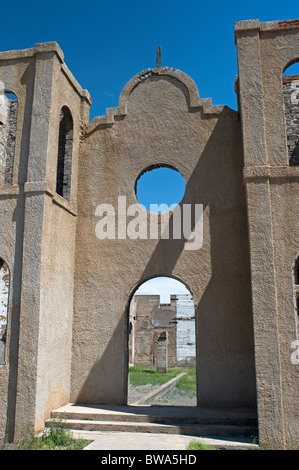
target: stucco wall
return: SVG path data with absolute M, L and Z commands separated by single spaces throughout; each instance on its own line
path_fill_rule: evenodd
M 255 20 L 242 22 L 236 24 L 236 39 L 239 65 L 240 99 L 241 106 L 245 163 L 244 175 L 246 183 L 251 255 L 251 270 L 257 380 L 260 437 L 274 448 L 295 448 L 298 434 L 298 410 L 296 404 L 299 393 L 298 384 L 298 367 L 291 362 L 292 343 L 297 337 L 295 318 L 295 308 L 293 292 L 293 264 L 298 251 L 298 198 L 299 166 L 289 166 L 288 134 L 290 122 L 285 116 L 283 74 L 287 67 L 298 60 L 299 36 L 299 20 L 264 23 Z
M 24 218 L 24 198 L 19 184 L 26 182 L 26 173 L 28 153 L 31 113 L 31 104 L 33 92 L 34 68 L 34 61 L 24 53 L 18 53 L 20 60 L 14 60 L 9 53 L 1 53 L 0 68 L 0 77 L 5 87 L 5 91 L 13 92 L 18 99 L 17 129 L 15 138 L 13 178 L 11 182 L 15 185 L 0 185 L 0 255 L 6 262 L 10 271 L 9 305 L 7 315 L 7 328 L 5 358 L 5 365 L 0 366 L 0 438 L 4 437 L 5 431 L 9 431 L 10 438 L 13 432 L 16 404 L 18 364 L 19 331 L 21 290 Z
M 21 438 L 25 429 L 32 426 L 35 431 L 43 429 L 45 421 L 53 407 L 63 404 L 69 399 L 70 385 L 73 278 L 77 183 L 77 167 L 80 127 L 88 119 L 89 95 L 80 87 L 63 62 L 63 55 L 57 43 L 44 43 L 24 51 L 11 51 L 0 54 L 0 77 L 6 90 L 15 93 L 18 99 L 18 109 L 12 186 L 0 186 L 0 215 L 1 219 L 0 256 L 6 260 L 11 272 L 10 298 L 7 323 L 6 365 L 0 366 L 1 414 L 0 433 L 2 437 L 7 425 L 9 438 Z M 60 108 L 68 104 L 73 115 L 76 134 L 73 147 L 73 176 L 70 202 L 55 194 Z
M 0 79 L 8 90 L 18 97 L 18 111 L 11 185 L 0 185 L 0 257 L 4 259 L 10 271 L 5 365 L 0 365 L 0 438 L 9 424 L 9 434 L 19 438 L 30 423 L 36 431 L 42 428 L 51 409 L 68 401 L 117 404 L 127 401 L 129 304 L 138 286 L 153 276 L 171 276 L 185 283 L 192 294 L 195 304 L 198 393 L 198 404 L 214 406 L 255 406 L 257 397 L 260 438 L 273 448 L 296 448 L 298 432 L 298 367 L 291 362 L 292 344 L 297 337 L 293 271 L 293 263 L 298 254 L 298 197 L 299 165 L 290 166 L 282 78 L 283 71 L 299 58 L 299 20 L 264 23 L 252 20 L 235 24 L 239 74 L 237 82 L 239 113 L 224 106 L 212 106 L 210 99 L 200 99 L 194 81 L 182 72 L 165 67 L 141 72 L 129 81 L 120 95 L 119 106 L 88 123 L 90 99 L 65 66 L 62 52 L 56 43 L 37 44 L 33 49 L 0 53 Z M 203 244 L 193 250 L 180 238 L 135 239 L 124 236 L 122 224 L 116 226 L 116 238 L 99 239 L 97 235 L 98 205 L 106 203 L 119 212 L 118 197 L 126 198 L 126 207 L 136 203 L 135 184 L 142 171 L 152 166 L 167 165 L 180 171 L 186 181 L 186 191 L 179 208 L 186 204 L 203 204 Z M 56 194 L 59 117 L 62 106 L 69 106 L 74 123 L 70 201 Z M 141 216 L 148 214 L 136 206 Z M 125 222 L 134 221 L 132 213 Z
M 40 321 L 38 342 L 39 358 L 38 367 L 36 409 L 36 429 L 42 429 L 52 410 L 70 401 L 70 385 L 74 284 L 75 244 L 77 209 L 77 189 L 79 144 L 81 132 L 80 127 L 84 120 L 82 113 L 82 97 L 70 81 L 68 76 L 62 70 L 60 61 L 56 61 L 53 70 L 53 82 L 52 99 L 50 112 L 49 145 L 46 172 L 49 187 L 44 202 L 42 231 L 40 288 Z M 70 181 L 68 185 L 67 196 L 63 197 L 56 193 L 56 184 L 59 141 L 60 111 L 66 105 L 71 116 L 73 128 L 70 145 L 71 149 L 71 156 L 68 160 L 69 169 L 68 173 Z
M 128 83 L 121 94 L 118 109 L 108 110 L 106 116 L 94 119 L 87 128 L 82 148 L 79 187 L 76 260 L 75 302 L 73 340 L 72 401 L 95 403 L 125 403 L 127 387 L 127 343 L 128 303 L 136 287 L 148 278 L 160 275 L 173 276 L 185 283 L 193 294 L 196 305 L 199 403 L 214 405 L 246 405 L 255 403 L 255 386 L 248 247 L 245 196 L 242 180 L 243 161 L 240 124 L 236 113 L 225 107 L 211 106 L 210 100 L 200 100 L 194 82 L 182 72 L 165 69 L 157 70 L 146 77 L 142 72 Z M 203 204 L 203 246 L 200 250 L 188 251 L 184 249 L 184 240 L 98 239 L 94 230 L 99 219 L 94 214 L 100 203 L 109 203 L 117 210 L 118 196 L 126 196 L 127 206 L 137 202 L 134 189 L 136 179 L 145 168 L 160 163 L 169 165 L 180 171 L 186 181 L 186 192 L 181 204 L 190 203 Z

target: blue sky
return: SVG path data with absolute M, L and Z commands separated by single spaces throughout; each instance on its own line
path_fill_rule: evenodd
M 149 67 L 155 67 L 157 44 L 162 46 L 162 65 L 177 68 L 188 74 L 197 84 L 200 96 L 204 98 L 212 98 L 213 104 L 225 104 L 236 110 L 236 100 L 234 90 L 234 78 L 237 73 L 237 61 L 234 40 L 234 22 L 246 19 L 258 19 L 265 21 L 290 19 L 299 17 L 299 10 L 295 2 L 253 0 L 249 2 L 236 1 L 158 0 L 145 1 L 129 0 L 94 0 L 85 2 L 74 0 L 53 0 L 49 2 L 16 0 L 11 6 L 2 7 L 1 24 L 1 51 L 34 47 L 37 42 L 57 41 L 64 52 L 66 63 L 83 88 L 87 88 L 93 99 L 91 118 L 104 114 L 107 107 L 117 106 L 120 93 L 125 84 L 136 74 Z
M 183 176 L 177 171 L 163 167 L 161 168 L 154 169 L 143 174 L 137 182 L 137 189 L 136 193 L 139 203 L 144 205 L 146 209 L 155 212 L 165 212 L 171 205 L 179 203 L 183 198 L 185 191 L 185 182 Z M 159 205 L 166 204 L 165 210 L 162 206 L 155 208 L 150 206 L 155 204 Z

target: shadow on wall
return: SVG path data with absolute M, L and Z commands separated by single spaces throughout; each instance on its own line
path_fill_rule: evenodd
M 118 405 L 122 405 L 126 404 L 126 397 L 127 391 L 124 387 L 123 381 L 124 371 L 126 367 L 125 356 L 125 350 L 126 346 L 123 333 L 125 325 L 123 317 L 119 322 L 115 330 L 111 332 L 106 330 L 100 332 L 104 340 L 109 337 L 106 348 L 100 360 L 95 363 L 88 375 L 83 386 L 80 391 L 76 400 L 79 403 L 90 403 L 94 404 L 109 403 Z M 119 390 L 124 390 L 120 396 Z M 99 390 L 102 391 L 99 397 Z
M 12 303 L 9 309 L 8 327 L 10 332 L 9 349 L 9 373 L 8 386 L 9 388 L 7 410 L 7 436 L 9 440 L 13 441 L 16 406 L 17 383 L 18 365 L 18 357 L 19 353 L 18 348 L 19 342 L 20 302 L 22 278 L 23 240 L 24 234 L 24 217 L 25 201 L 23 197 L 16 198 L 16 205 L 13 215 L 13 221 L 15 224 L 15 246 L 14 259 L 11 265 L 12 270 L 11 275 L 11 283 L 12 291 L 11 295 Z M 29 84 L 33 82 L 34 70 L 34 64 L 29 64 L 21 79 L 21 84 L 26 87 L 26 99 L 24 105 L 24 113 L 22 119 L 18 113 L 18 126 L 22 123 L 20 148 L 17 163 L 18 173 L 15 178 L 16 184 L 22 185 L 26 181 L 30 140 L 30 127 L 32 111 L 33 89 Z
M 200 268 L 206 263 L 211 264 L 212 275 L 196 306 L 197 367 L 199 404 L 248 406 L 255 405 L 256 401 L 253 333 L 251 300 L 249 251 L 245 194 L 242 180 L 243 164 L 240 123 L 231 121 L 220 115 L 213 133 L 207 143 L 187 184 L 184 197 L 180 204 L 203 204 L 204 208 L 204 225 L 204 247 L 206 238 L 210 236 L 210 251 L 208 255 L 203 249 L 199 255 L 200 262 L 196 273 L 188 272 L 190 281 L 195 275 L 200 280 Z M 127 391 L 128 363 L 128 334 L 130 297 L 123 317 L 108 342 L 104 355 L 96 362 L 78 396 L 78 402 L 126 404 Z M 169 240 L 160 239 L 141 277 L 138 285 L 155 276 L 173 276 L 173 272 L 179 258 L 184 250 L 185 239 L 171 239 L 171 234 Z M 114 390 L 119 386 L 123 391 L 121 398 Z M 113 387 L 106 381 L 106 377 L 113 377 Z M 194 254 L 189 250 L 186 260 Z M 190 291 L 194 293 L 192 287 L 186 284 Z M 103 390 L 100 397 L 97 389 Z M 201 119 L 210 119 L 203 115 Z M 215 397 L 211 391 L 215 390 Z M 178 279 L 183 282 L 187 279 Z

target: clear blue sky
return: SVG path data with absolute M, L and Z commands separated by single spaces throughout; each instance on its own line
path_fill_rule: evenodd
M 151 210 L 154 212 L 165 212 L 171 205 L 179 203 L 183 198 L 185 191 L 185 181 L 182 175 L 177 171 L 164 167 L 160 168 L 154 169 L 143 174 L 137 182 L 136 194 L 139 202 L 145 206 L 147 210 Z M 155 208 L 150 206 L 156 203 L 159 207 L 162 204 L 166 204 L 166 208 L 160 207 Z
M 91 118 L 104 114 L 107 107 L 117 106 L 120 93 L 125 84 L 136 74 L 149 67 L 155 67 L 156 45 L 162 45 L 162 65 L 177 68 L 191 76 L 198 86 L 200 96 L 204 98 L 211 97 L 213 104 L 225 104 L 236 110 L 236 102 L 234 90 L 234 78 L 237 73 L 236 49 L 234 43 L 234 22 L 246 19 L 258 19 L 265 21 L 290 19 L 299 17 L 299 9 L 295 2 L 253 0 L 249 2 L 240 1 L 154 0 L 149 1 L 133 0 L 95 0 L 83 2 L 75 0 L 27 1 L 16 0 L 13 4 L 3 5 L 1 13 L 1 51 L 34 47 L 37 42 L 57 41 L 64 52 L 65 62 L 83 88 L 87 88 L 93 99 Z

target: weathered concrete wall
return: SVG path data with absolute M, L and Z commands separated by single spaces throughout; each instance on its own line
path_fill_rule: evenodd
M 26 176 L 31 117 L 34 76 L 34 61 L 23 50 L 16 53 L 0 53 L 0 79 L 4 84 L 6 90 L 14 93 L 18 99 L 17 131 L 15 138 L 14 167 L 12 185 L 0 184 L 0 257 L 6 261 L 10 271 L 9 305 L 7 315 L 7 326 L 5 360 L 5 364 L 0 367 L 0 439 L 4 438 L 7 422 L 9 427 L 9 437 L 13 435 L 16 405 L 18 366 L 19 329 L 20 315 L 21 287 L 23 247 L 24 213 L 24 195 L 21 188 L 26 180 Z M 30 420 L 34 419 L 34 414 L 30 414 Z M 31 366 L 27 363 L 27 369 Z
M 156 364 L 157 372 L 166 374 L 168 371 L 168 346 L 169 348 L 168 333 L 170 333 L 166 330 L 161 332 L 157 335 L 156 344 Z
M 195 317 L 194 304 L 191 295 L 170 295 L 170 304 L 160 304 L 160 295 L 135 295 L 130 304 L 130 312 L 129 361 L 130 365 L 135 365 L 147 367 L 151 367 L 156 365 L 156 356 L 157 338 L 161 332 L 167 330 L 168 367 L 181 366 L 195 366 L 196 360 L 195 325 Z
M 130 308 L 130 321 L 132 325 L 132 330 L 130 331 L 129 344 L 129 348 L 132 350 L 131 355 L 131 363 L 137 366 L 152 367 L 157 364 L 157 339 L 162 332 L 167 330 L 168 334 L 167 338 L 168 363 L 169 367 L 176 365 L 176 325 L 175 321 L 176 315 L 176 304 L 175 300 L 168 304 L 160 304 L 160 295 L 135 295 L 132 300 L 130 307 L 133 306 L 133 309 Z
M 299 20 L 265 23 L 252 20 L 237 23 L 235 28 L 239 70 L 238 83 L 239 114 L 224 106 L 213 106 L 209 99 L 200 99 L 194 82 L 182 72 L 164 67 L 142 72 L 131 79 L 122 91 L 118 106 L 88 124 L 90 100 L 64 64 L 62 52 L 56 43 L 37 44 L 33 49 L 0 53 L 0 78 L 7 89 L 19 98 L 13 157 L 6 160 L 7 175 L 0 182 L 0 258 L 5 260 L 10 273 L 6 335 L 5 364 L 0 365 L 0 439 L 9 423 L 9 436 L 21 437 L 30 422 L 35 430 L 42 429 L 51 409 L 69 401 L 118 404 L 127 401 L 129 305 L 138 285 L 155 276 L 170 276 L 185 282 L 195 301 L 198 405 L 215 406 L 255 406 L 257 397 L 260 437 L 272 448 L 296 448 L 298 432 L 298 367 L 291 362 L 292 344 L 298 337 L 293 269 L 298 253 L 299 214 L 298 210 L 299 168 L 297 164 L 297 108 L 290 109 L 287 99 L 289 85 L 283 89 L 282 72 L 299 58 Z M 130 238 L 122 233 L 123 226 L 116 220 L 116 238 L 99 239 L 96 234 L 98 204 L 108 203 L 119 213 L 119 196 L 126 197 L 126 208 L 135 203 L 140 217 L 149 215 L 136 203 L 135 184 L 142 171 L 152 166 L 167 165 L 180 171 L 186 181 L 186 192 L 180 204 L 203 204 L 203 243 L 200 248 L 187 251 L 184 238 Z M 68 106 L 74 124 L 70 193 L 59 195 L 56 190 L 60 111 Z M 132 222 L 132 213 L 126 215 L 126 222 Z
M 51 410 L 62 405 L 70 400 L 71 351 L 72 343 L 72 336 L 75 248 L 79 143 L 81 132 L 80 127 L 84 121 L 83 111 L 84 107 L 83 100 L 89 106 L 80 87 L 71 81 L 67 71 L 63 68 L 64 64 L 56 58 L 53 64 L 51 102 L 49 112 L 49 128 L 48 132 L 49 150 L 45 170 L 45 178 L 49 184 L 43 204 L 41 243 L 40 248 L 40 308 L 38 346 L 39 362 L 36 389 L 36 429 L 43 429 L 44 423 L 49 416 Z M 56 186 L 60 120 L 61 109 L 66 107 L 72 122 L 72 134 L 68 144 L 72 151 L 67 152 L 69 182 L 66 186 L 68 191 L 63 191 L 63 197 L 55 192 Z M 71 152 L 71 160 L 68 157 Z
M 82 146 L 79 189 L 76 259 L 76 270 L 72 376 L 72 401 L 95 403 L 126 403 L 128 351 L 127 340 L 129 299 L 139 284 L 157 275 L 172 276 L 184 282 L 193 294 L 196 307 L 198 363 L 198 400 L 201 405 L 255 405 L 255 381 L 250 289 L 249 260 L 245 197 L 242 181 L 243 160 L 240 122 L 236 113 L 225 107 L 213 107 L 209 100 L 200 100 L 194 82 L 180 71 L 163 68 L 137 75 L 127 84 L 121 95 L 118 109 L 107 110 L 107 116 L 94 119 L 86 129 L 85 140 Z M 97 239 L 95 230 L 98 219 L 95 215 L 96 207 L 102 203 L 109 203 L 117 210 L 118 196 L 126 196 L 127 207 L 137 201 L 134 189 L 136 180 L 143 170 L 154 164 L 165 164 L 178 169 L 186 180 L 186 193 L 181 203 L 201 203 L 204 207 L 203 226 L 204 240 L 202 249 L 191 251 L 184 250 L 184 240 L 120 239 Z
M 77 83 L 64 64 L 62 52 L 56 43 L 46 43 L 24 51 L 12 51 L 0 54 L 0 77 L 6 89 L 17 94 L 19 104 L 14 159 L 13 186 L 0 186 L 0 212 L 1 222 L 0 255 L 6 260 L 11 271 L 11 281 L 7 336 L 7 360 L 5 365 L 0 367 L 1 415 L 1 432 L 3 436 L 7 421 L 9 425 L 9 437 L 20 438 L 27 427 L 32 426 L 34 430 L 42 429 L 51 409 L 69 400 L 70 390 L 71 346 L 74 250 L 77 192 L 77 164 L 81 125 L 88 120 L 89 97 Z M 60 109 L 65 105 L 69 106 L 73 113 L 76 136 L 73 143 L 73 181 L 69 202 L 55 193 L 56 183 L 59 122 Z
M 55 86 L 52 92 L 52 103 L 50 117 L 53 123 L 49 132 L 51 140 L 50 146 L 53 150 L 49 156 L 48 166 L 52 188 L 56 188 L 56 172 L 59 143 L 60 111 L 62 107 L 67 105 L 72 111 L 76 135 L 72 143 L 72 167 L 75 175 L 72 186 L 70 185 L 68 194 L 70 201 L 53 192 L 47 196 L 44 202 L 43 227 L 41 253 L 41 265 L 42 269 L 40 279 L 41 299 L 39 336 L 38 340 L 39 354 L 39 372 L 37 382 L 36 427 L 42 429 L 45 421 L 53 408 L 69 401 L 70 393 L 71 347 L 71 338 L 73 307 L 73 288 L 76 215 L 77 177 L 77 167 L 81 113 L 81 98 L 79 93 L 74 90 L 61 70 L 61 64 L 57 60 L 53 74 Z
M 251 269 L 257 379 L 258 407 L 260 437 L 272 448 L 295 448 L 297 444 L 298 427 L 299 419 L 297 401 L 299 395 L 298 368 L 291 361 L 291 344 L 297 337 L 296 324 L 294 316 L 295 309 L 293 291 L 293 265 L 299 246 L 298 232 L 299 228 L 298 198 L 299 170 L 298 166 L 289 166 L 289 152 L 288 145 L 289 121 L 285 119 L 285 112 L 282 77 L 283 71 L 298 58 L 299 38 L 299 21 L 261 23 L 257 20 L 236 23 L 236 41 L 238 53 L 240 92 L 245 162 L 244 176 L 246 183 L 251 256 Z

